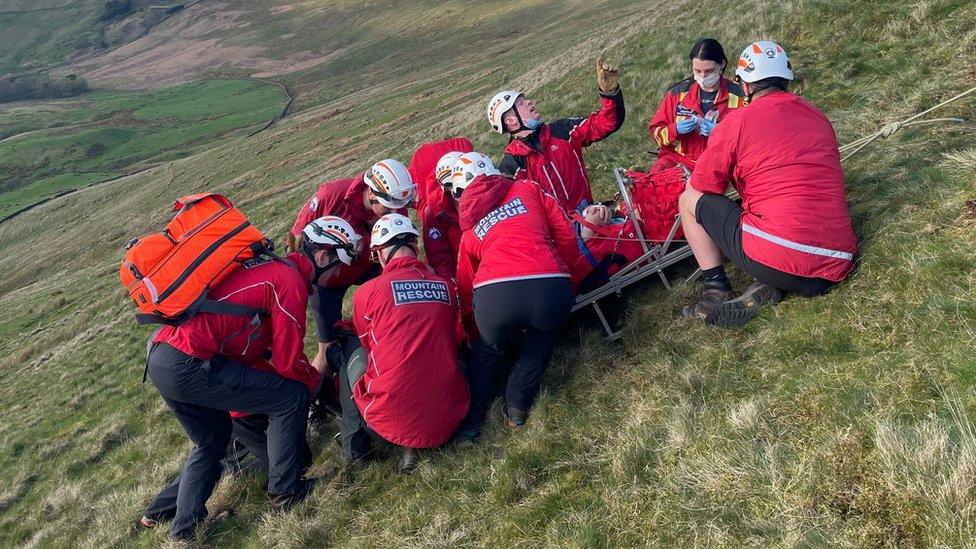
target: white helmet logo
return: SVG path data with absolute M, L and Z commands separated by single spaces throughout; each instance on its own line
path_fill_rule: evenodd
M 776 51 L 772 48 L 767 48 L 769 49 L 765 50 L 765 54 L 767 58 L 772 59 L 776 57 Z

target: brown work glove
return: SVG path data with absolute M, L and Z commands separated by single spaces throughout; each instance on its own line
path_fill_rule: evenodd
M 619 72 L 618 68 L 605 61 L 602 55 L 597 59 L 597 79 L 600 92 L 606 94 L 615 94 L 619 89 Z

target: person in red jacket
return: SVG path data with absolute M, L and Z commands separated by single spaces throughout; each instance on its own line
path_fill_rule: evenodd
M 412 471 L 419 461 L 418 449 L 439 446 L 448 441 L 468 411 L 467 385 L 458 363 L 455 329 L 458 306 L 453 286 L 417 258 L 419 233 L 406 216 L 389 213 L 376 222 L 371 239 L 372 256 L 383 268 L 383 274 L 359 287 L 353 297 L 353 319 L 361 347 L 351 351 L 340 367 L 340 396 L 342 403 L 341 436 L 344 458 L 356 462 L 370 455 L 371 433 L 404 449 L 398 468 L 403 474 Z
M 396 160 L 388 159 L 375 163 L 364 175 L 350 179 L 341 179 L 323 184 L 300 211 L 288 237 L 288 249 L 294 250 L 298 236 L 311 221 L 326 215 L 338 216 L 350 223 L 359 234 L 366 235 L 364 247 L 368 248 L 368 237 L 372 224 L 381 216 L 394 211 L 403 213 L 416 196 L 416 186 L 406 168 Z M 340 265 L 327 284 L 316 288 L 310 301 L 319 349 L 311 362 L 323 372 L 327 361 L 329 345 L 336 341 L 334 326 L 341 317 L 343 298 L 350 286 L 361 284 L 379 274 L 379 268 L 364 254 L 353 265 Z
M 709 323 L 730 326 L 741 325 L 749 321 L 763 305 L 780 300 L 783 291 L 808 296 L 824 294 L 853 269 L 856 240 L 849 215 L 837 141 L 829 119 L 815 107 L 787 90 L 793 74 L 786 52 L 773 41 L 761 41 L 748 46 L 738 61 L 736 73 L 750 99 L 749 107 L 733 111 L 712 133 L 708 147 L 697 163 L 686 191 L 680 196 L 679 207 L 685 234 L 703 274 L 703 291 L 700 300 L 684 309 L 684 316 L 703 319 Z M 735 300 L 723 267 L 723 255 L 758 281 Z M 742 198 L 741 205 L 723 196 L 730 182 Z
M 557 329 L 566 321 L 575 302 L 572 286 L 590 271 L 585 261 L 581 262 L 574 231 L 559 203 L 532 181 L 524 179 L 514 180 L 500 174 L 484 154 L 468 153 L 461 156 L 452 173 L 453 194 L 458 199 L 462 234 L 458 266 L 458 284 L 465 316 L 473 314 L 478 333 L 466 373 L 471 392 L 471 409 L 457 436 L 461 439 L 474 440 L 480 433 L 492 391 L 493 381 L 504 353 L 522 338 L 519 356 L 508 377 L 505 391 L 506 417 L 511 426 L 522 426 L 539 389 L 542 376 L 550 360 Z M 572 274 L 569 266 L 583 267 Z
M 690 54 L 693 76 L 672 85 L 649 124 L 649 134 L 659 147 L 658 159 L 648 172 L 654 174 L 681 164 L 692 170 L 696 161 L 705 150 L 708 138 L 718 122 L 724 119 L 730 111 L 745 105 L 745 96 L 740 86 L 723 77 L 727 62 L 723 47 L 716 39 L 704 38 L 695 43 Z
M 418 148 L 412 158 L 408 169 L 416 181 L 424 181 L 419 187 L 425 189 L 422 193 L 418 191 L 417 210 L 423 233 L 423 246 L 427 263 L 432 266 L 438 275 L 452 280 L 456 278 L 457 251 L 460 239 L 460 230 L 458 226 L 456 206 L 445 187 L 445 181 L 449 180 L 454 161 L 463 153 L 472 151 L 473 147 L 468 139 L 458 137 L 429 143 Z
M 417 196 L 415 202 L 416 209 L 421 215 L 431 198 L 438 203 L 442 192 L 442 184 L 438 181 L 435 171 L 438 161 L 446 154 L 450 152 L 457 152 L 461 153 L 473 151 L 473 147 L 469 139 L 462 137 L 455 137 L 426 143 L 416 149 L 410 160 L 407 168 L 413 180 L 417 185 Z
M 180 539 L 192 539 L 196 526 L 208 515 L 205 504 L 221 474 L 220 464 L 232 435 L 231 412 L 267 415 L 269 423 L 267 432 L 269 468 L 268 489 L 274 509 L 283 510 L 306 497 L 315 481 L 300 478 L 309 397 L 321 383 L 321 374 L 309 362 L 303 350 L 306 315 L 305 310 L 311 285 L 322 283 L 338 263 L 352 263 L 359 237 L 348 223 L 338 218 L 324 218 L 312 224 L 319 234 L 310 239 L 302 238 L 301 253 L 291 253 L 283 260 L 250 259 L 209 291 L 209 299 L 262 311 L 252 316 L 210 313 L 198 313 L 179 326 L 165 326 L 153 336 L 147 360 L 147 374 L 194 444 L 180 478 L 171 536 Z
M 456 203 L 451 193 L 451 174 L 454 165 L 463 152 L 457 151 L 444 154 L 437 163 L 434 173 L 438 187 L 438 194 L 432 194 L 426 206 L 419 212 L 424 233 L 423 238 L 426 260 L 438 275 L 456 282 L 457 274 L 457 260 L 461 236 Z
M 585 117 L 562 118 L 546 124 L 536 109 L 536 103 L 517 91 L 502 91 L 495 95 L 488 104 L 486 111 L 493 129 L 502 134 L 509 133 L 510 141 L 498 169 L 513 179 L 528 179 L 538 182 L 546 192 L 556 198 L 567 212 L 578 210 L 593 202 L 588 172 L 583 157 L 583 148 L 604 139 L 619 129 L 625 118 L 624 102 L 620 88 L 618 71 L 600 58 L 597 62 L 597 78 L 602 105 L 600 110 Z

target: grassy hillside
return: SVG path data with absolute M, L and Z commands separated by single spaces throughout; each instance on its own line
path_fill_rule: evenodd
M 786 301 L 738 332 L 709 328 L 675 318 L 691 287 L 667 293 L 653 283 L 629 293 L 618 312 L 627 329 L 622 343 L 609 345 L 585 314 L 567 329 L 527 428 L 511 434 L 494 418 L 477 449 L 431 451 L 415 476 L 396 477 L 389 462 L 371 465 L 349 486 L 321 487 L 309 501 L 283 517 L 270 515 L 258 478 L 223 483 L 211 503 L 211 511 L 234 507 L 237 514 L 204 539 L 220 546 L 535 545 L 964 546 L 974 539 L 976 488 L 976 365 L 971 355 L 976 332 L 974 214 L 965 202 L 976 197 L 974 126 L 909 128 L 845 163 L 861 254 L 852 279 L 823 299 Z M 549 117 L 586 112 L 596 104 L 591 62 L 603 50 L 623 65 L 628 121 L 608 142 L 592 147 L 587 157 L 601 195 L 608 196 L 611 166 L 649 164 L 646 125 L 667 84 L 684 75 L 689 44 L 704 33 L 721 39 L 731 55 L 759 35 L 780 38 L 792 55 L 803 95 L 826 110 L 844 143 L 976 84 L 976 7 L 962 0 L 862 3 L 823 0 L 765 4 L 764 10 L 686 2 L 533 2 L 520 12 L 513 2 L 493 2 L 444 32 L 425 27 L 427 46 L 374 50 L 367 36 L 349 47 L 374 53 L 335 72 L 334 94 L 265 133 L 50 202 L 0 227 L 0 403 L 0 538 L 8 545 L 157 545 L 166 532 L 133 532 L 130 526 L 154 492 L 177 473 L 189 446 L 152 386 L 139 384 L 146 332 L 134 327 L 115 273 L 123 242 L 161 224 L 171 198 L 205 188 L 228 194 L 266 231 L 280 236 L 319 179 L 353 174 L 384 155 L 407 157 L 414 146 L 429 138 L 464 133 L 497 158 L 504 143 L 481 119 L 484 100 L 503 85 L 530 89 Z M 339 454 L 327 433 L 315 443 L 320 469 Z M 943 115 L 969 116 L 976 103 L 972 98 L 947 108 Z M 347 3 L 350 18 L 369 18 L 367 5 Z M 420 2 L 404 14 L 423 23 Z M 395 65 L 384 81 L 376 68 Z
M 234 133 L 245 134 L 276 118 L 287 100 L 284 90 L 273 83 L 249 80 L 208 80 L 146 92 L 103 92 L 87 94 L 79 99 L 50 102 L 20 102 L 0 106 L 0 218 L 67 189 L 79 188 L 166 161 L 187 156 Z

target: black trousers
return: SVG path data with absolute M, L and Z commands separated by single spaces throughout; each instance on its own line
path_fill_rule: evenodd
M 350 286 L 342 286 L 333 288 L 315 287 L 310 299 L 311 307 L 316 330 L 317 342 L 331 342 L 337 339 L 332 326 L 342 317 L 342 306 L 345 295 Z M 355 284 L 360 285 L 378 276 L 381 270 L 378 264 L 374 263 L 366 273 L 356 280 Z
M 224 473 L 234 475 L 245 473 L 268 473 L 269 467 L 266 432 L 269 425 L 268 415 L 256 414 L 232 419 L 232 439 L 221 465 Z M 175 480 L 160 491 L 154 498 L 144 513 L 145 517 L 157 521 L 172 520 L 176 514 L 178 493 L 182 475 L 178 475 Z M 301 458 L 303 473 L 311 463 L 313 455 L 306 442 L 301 449 Z
M 740 204 L 722 195 L 706 194 L 699 199 L 696 208 L 696 219 L 724 254 L 726 258 L 758 281 L 783 291 L 810 297 L 824 294 L 837 283 L 824 279 L 798 276 L 769 267 L 753 260 L 744 253 L 742 243 L 742 228 L 740 220 L 743 210 Z
M 309 403 L 308 390 L 304 385 L 269 372 L 261 371 L 221 358 L 205 361 L 192 357 L 166 344 L 160 343 L 153 346 L 148 359 L 148 375 L 194 445 L 181 474 L 176 501 L 176 512 L 171 527 L 172 537 L 183 539 L 192 538 L 196 527 L 207 515 L 205 504 L 221 475 L 221 463 L 232 435 L 231 410 L 267 416 L 269 421 L 267 432 L 267 455 L 269 474 L 268 490 L 273 494 L 289 494 L 297 491 L 301 468 L 301 448 L 306 447 L 305 434 Z
M 362 376 L 365 371 L 367 360 L 366 352 L 360 345 L 358 339 L 350 338 L 345 341 L 343 352 L 343 360 L 340 365 L 339 376 L 340 400 L 342 411 L 340 422 L 341 441 L 343 456 L 347 459 L 352 460 L 365 458 L 372 450 L 372 437 L 377 435 L 368 427 L 359 410 L 354 400 L 352 391 L 353 383 Z
M 471 393 L 471 404 L 468 415 L 459 429 L 459 434 L 473 438 L 479 434 L 494 392 L 494 388 L 504 353 L 521 340 L 521 349 L 505 383 L 504 396 L 507 407 L 528 412 L 538 393 L 542 377 L 550 361 L 557 331 L 567 320 L 575 301 L 570 278 L 554 277 L 503 282 L 485 285 L 475 289 L 473 303 L 475 318 L 480 334 L 471 354 L 466 373 Z

